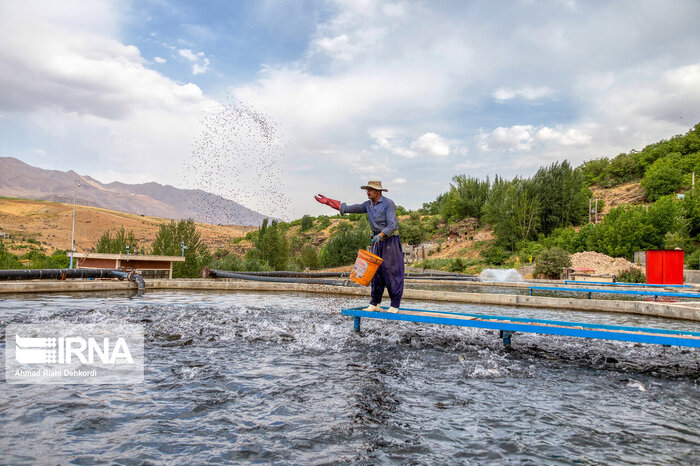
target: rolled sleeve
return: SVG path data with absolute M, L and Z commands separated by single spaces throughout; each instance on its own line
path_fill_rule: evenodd
M 396 214 L 396 206 L 392 200 L 387 205 L 385 212 L 385 215 L 387 226 L 380 231 L 386 235 L 386 236 L 390 236 L 394 230 L 398 229 L 398 222 Z
M 360 204 L 348 205 L 345 203 L 341 203 L 339 211 L 341 215 L 348 213 L 366 213 L 367 209 L 366 202 Z

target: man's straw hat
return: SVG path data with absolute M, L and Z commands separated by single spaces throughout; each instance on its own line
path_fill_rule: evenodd
M 381 181 L 370 181 L 366 184 L 368 185 L 361 186 L 361 189 L 365 189 L 372 188 L 378 191 L 389 191 L 386 189 L 382 188 L 382 186 Z

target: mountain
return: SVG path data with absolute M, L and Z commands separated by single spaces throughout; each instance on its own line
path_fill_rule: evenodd
M 73 203 L 74 180 L 79 180 L 80 186 L 76 191 L 76 202 L 82 205 L 98 207 L 124 212 L 175 219 L 191 218 L 198 222 L 217 224 L 244 225 L 260 225 L 267 216 L 247 208 L 231 200 L 201 190 L 179 189 L 169 185 L 164 186 L 154 182 L 139 184 L 128 184 L 117 182 L 104 184 L 88 176 L 82 176 L 71 170 L 67 172 L 37 168 L 11 157 L 0 157 L 0 195 L 39 200 Z

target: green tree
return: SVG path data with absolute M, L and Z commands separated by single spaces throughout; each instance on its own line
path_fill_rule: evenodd
M 185 262 L 175 262 L 173 265 L 173 278 L 192 278 L 199 277 L 201 270 L 204 266 L 209 264 L 211 257 L 207 247 L 201 239 L 201 235 L 197 230 L 194 220 L 190 219 L 177 221 L 172 221 L 168 224 L 160 225 L 159 230 L 153 244 L 153 254 L 158 255 L 180 256 L 182 253 L 182 244 L 186 248 L 184 251 Z
M 16 256 L 8 252 L 2 240 L 0 240 L 0 269 L 8 270 L 11 269 L 20 269 L 24 268 L 22 264 Z
M 447 221 L 458 221 L 468 217 L 481 218 L 482 214 L 482 210 L 489 193 L 490 183 L 488 179 L 481 181 L 477 178 L 467 177 L 463 174 L 454 176 L 450 185 L 450 189 L 443 200 L 440 204 L 440 215 Z
M 595 184 L 604 184 L 605 178 L 610 161 L 607 157 L 597 158 L 583 163 L 579 168 L 586 184 L 588 186 Z
M 322 248 L 320 254 L 320 261 L 322 266 L 327 267 L 333 267 L 351 264 L 356 260 L 358 250 L 366 248 L 370 242 L 371 232 L 366 216 L 354 225 L 347 222 L 342 222 L 337 225 L 334 233 Z
M 696 190 L 692 190 L 679 202 L 679 208 L 682 216 L 686 218 L 689 236 L 696 237 L 700 234 L 700 193 Z
M 307 245 L 302 248 L 301 253 L 301 262 L 302 266 L 311 269 L 318 269 L 320 266 L 320 259 L 319 254 L 316 248 L 311 245 Z
M 658 248 L 663 237 L 649 222 L 647 215 L 647 209 L 642 206 L 636 206 L 622 205 L 610 211 L 605 217 L 602 222 L 596 225 L 592 224 L 587 225 L 580 230 L 581 240 L 587 250 L 600 252 L 613 257 L 623 257 L 633 261 L 634 251 Z
M 572 266 L 569 252 L 557 247 L 542 250 L 537 256 L 536 255 L 534 272 L 535 276 L 543 275 L 547 278 L 558 279 L 561 275 L 564 268 Z
M 301 224 L 300 229 L 301 232 L 306 231 L 312 228 L 313 226 L 313 217 L 312 217 L 308 215 L 304 215 L 301 220 Z
M 69 259 L 67 253 L 69 251 L 63 250 L 55 250 L 50 257 L 50 268 L 58 269 L 67 268 L 69 267 Z
M 243 260 L 238 256 L 234 254 L 230 254 L 218 258 L 211 262 L 210 268 L 218 270 L 231 271 L 241 271 L 245 270 L 245 265 Z
M 264 219 L 263 223 L 260 228 L 258 239 L 255 245 L 261 254 L 261 259 L 274 269 L 278 271 L 285 270 L 289 257 L 289 245 L 285 233 L 277 221 L 273 221 L 268 225 L 267 219 Z
M 562 164 L 558 162 L 547 167 L 540 168 L 533 178 L 528 186 L 533 197 L 538 200 L 540 208 L 541 231 L 545 234 L 549 234 L 555 229 L 559 227 L 575 226 L 580 225 L 588 219 L 588 202 L 592 194 L 586 186 L 581 172 L 572 168 L 566 159 Z
M 245 253 L 244 260 L 244 267 L 246 271 L 271 271 L 274 269 L 262 258 L 262 254 L 260 250 L 255 248 L 249 250 Z
M 540 208 L 539 201 L 532 196 L 527 182 L 518 178 L 511 181 L 506 181 L 496 178 L 484 207 L 484 219 L 490 224 L 499 243 L 510 250 L 514 250 L 518 242 L 535 238 L 537 233 L 540 220 Z
M 665 195 L 672 194 L 679 190 L 683 183 L 683 173 L 679 167 L 681 155 L 677 153 L 672 153 L 665 157 L 658 159 L 648 168 L 644 177 L 641 181 L 641 185 L 645 190 L 646 195 L 649 200 L 654 201 Z
M 114 237 L 111 233 L 111 230 L 107 230 L 99 239 L 95 247 L 95 252 L 100 253 L 110 253 L 114 254 L 126 252 L 126 246 L 129 246 L 132 253 L 135 252 L 138 243 L 132 230 L 127 233 L 122 225 L 119 229 L 114 232 Z
M 414 245 L 421 243 L 425 239 L 426 233 L 420 218 L 420 214 L 417 212 L 412 212 L 409 219 L 400 221 L 398 227 L 401 239 L 402 242 L 407 244 Z
M 603 186 L 609 187 L 621 184 L 629 181 L 640 176 L 643 172 L 637 164 L 633 153 L 628 154 L 622 153 L 611 160 L 606 170 Z

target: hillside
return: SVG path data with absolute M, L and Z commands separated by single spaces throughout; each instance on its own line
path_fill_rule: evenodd
M 625 204 L 641 205 L 647 202 L 645 195 L 644 190 L 638 181 L 636 182 L 630 182 L 609 188 L 604 188 L 599 185 L 593 185 L 590 188 L 593 193 L 593 199 L 597 198 L 604 201 L 604 205 L 599 211 L 599 220 L 613 208 Z
M 60 202 L 73 202 L 74 182 L 79 180 L 80 186 L 76 192 L 77 202 L 82 205 L 98 207 L 118 211 L 157 217 L 177 219 L 191 218 L 198 222 L 217 224 L 248 225 L 259 225 L 267 216 L 247 208 L 231 200 L 201 190 L 181 189 L 168 185 L 164 186 L 154 182 L 139 184 L 128 184 L 117 182 L 104 184 L 88 176 L 83 176 L 71 171 L 66 172 L 37 168 L 11 157 L 0 157 L 0 195 L 30 199 Z
M 27 240 L 39 242 L 49 254 L 58 249 L 70 250 L 73 204 L 20 199 L 0 198 L 0 230 L 10 235 L 10 239 L 3 240 L 11 253 L 25 253 L 28 246 Z M 169 223 L 170 219 L 121 212 L 90 206 L 77 205 L 76 209 L 75 226 L 76 251 L 84 251 L 94 246 L 101 235 L 109 229 L 115 230 L 123 226 L 127 231 L 133 230 L 141 248 L 149 248 L 154 240 L 160 225 Z M 257 227 L 215 225 L 197 222 L 197 228 L 201 232 L 202 240 L 213 250 L 227 247 L 233 239 L 244 235 Z

